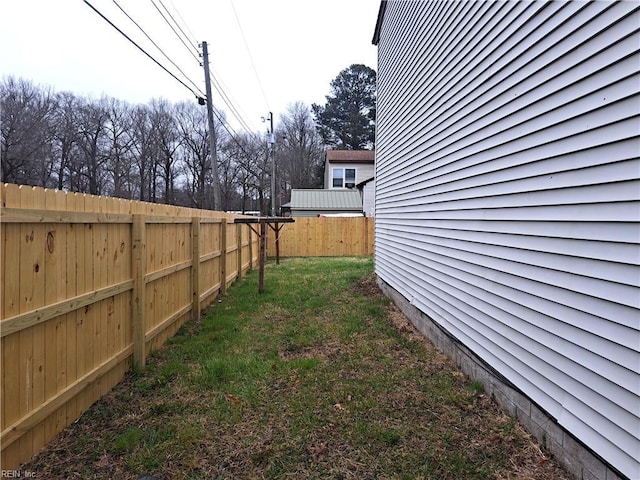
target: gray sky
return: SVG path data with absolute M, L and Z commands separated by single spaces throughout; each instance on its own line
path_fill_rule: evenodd
M 272 110 L 276 121 L 291 102 L 324 103 L 332 79 L 343 69 L 355 63 L 364 64 L 376 70 L 376 47 L 371 44 L 380 1 L 374 0 L 88 0 L 100 11 L 155 58 L 182 79 L 178 71 L 151 43 L 117 6 L 121 6 L 204 93 L 204 72 L 190 52 L 171 30 L 154 5 L 166 7 L 193 42 L 207 41 L 212 72 L 251 130 L 265 130 L 260 118 Z M 57 91 L 70 91 L 76 94 L 97 98 L 104 94 L 134 103 L 144 103 L 157 96 L 173 101 L 195 100 L 192 93 L 166 73 L 104 21 L 82 0 L 2 0 L 0 7 L 0 74 L 21 77 L 40 85 L 50 86 Z M 213 102 L 226 113 L 232 127 L 240 132 L 242 128 L 214 89 Z

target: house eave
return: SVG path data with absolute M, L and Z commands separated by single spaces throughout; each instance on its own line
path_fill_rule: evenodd
M 377 46 L 379 42 L 382 25 L 383 19 L 385 12 L 387 4 L 387 0 L 382 0 L 380 4 L 377 20 L 375 28 L 374 35 L 372 40 L 372 44 Z

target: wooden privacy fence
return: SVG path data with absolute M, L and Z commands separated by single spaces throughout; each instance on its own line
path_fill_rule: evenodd
M 121 380 L 132 362 L 144 367 L 146 356 L 165 342 L 187 320 L 199 317 L 201 311 L 257 261 L 257 238 L 246 225 L 231 223 L 234 216 L 222 213 L 11 185 L 1 185 L 2 284 L 1 288 L 0 421 L 1 470 L 14 469 L 35 454 L 60 431 Z
M 374 218 L 368 217 L 322 217 L 295 217 L 295 223 L 286 224 L 279 235 L 280 255 L 284 257 L 315 256 L 363 256 L 374 255 Z M 275 236 L 273 231 L 269 230 L 268 243 L 268 256 L 275 256 Z

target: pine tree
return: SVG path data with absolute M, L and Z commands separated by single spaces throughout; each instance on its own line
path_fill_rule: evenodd
M 367 66 L 359 64 L 355 64 L 342 71 L 331 83 L 331 94 L 325 97 L 327 101 L 324 107 L 313 103 L 312 108 L 318 130 L 325 144 L 340 149 L 373 149 L 375 142 L 376 82 L 376 72 Z

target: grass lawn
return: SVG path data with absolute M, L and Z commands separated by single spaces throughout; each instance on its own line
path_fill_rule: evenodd
M 348 478 L 359 479 L 460 479 L 464 478 L 543 479 L 571 478 L 545 455 L 515 420 L 506 415 L 483 394 L 482 384 L 468 380 L 453 364 L 420 336 L 375 285 L 371 258 L 288 259 L 279 265 L 267 264 L 264 294 L 257 295 L 257 271 L 235 284 L 224 298 L 207 311 L 201 322 L 186 325 L 162 350 L 150 357 L 146 371 L 134 372 L 65 431 L 23 469 L 36 472 L 40 479 L 77 478 L 88 479 L 135 478 L 148 473 L 160 479 Z

